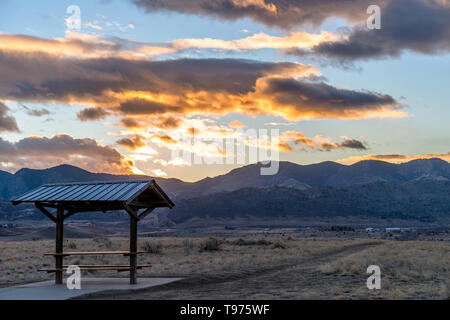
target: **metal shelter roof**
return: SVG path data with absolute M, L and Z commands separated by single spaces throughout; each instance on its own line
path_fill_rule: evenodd
M 97 208 L 100 203 L 109 204 L 110 207 L 112 203 L 126 203 L 138 207 L 167 207 L 171 208 L 175 205 L 154 180 L 136 180 L 134 181 L 91 182 L 62 183 L 54 184 L 46 184 L 39 187 L 11 200 L 14 205 L 33 202 L 38 203 L 56 203 L 63 206 L 67 204 L 81 204 L 85 207 L 91 204 Z

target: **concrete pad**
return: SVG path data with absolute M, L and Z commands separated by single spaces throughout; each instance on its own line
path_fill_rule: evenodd
M 56 285 L 53 280 L 20 285 L 6 288 L 0 288 L 0 300 L 63 300 L 83 295 L 89 293 L 98 292 L 108 290 L 133 290 L 146 288 L 161 285 L 182 279 L 183 278 L 138 278 L 138 283 L 135 285 L 129 285 L 129 278 L 81 278 L 81 289 L 77 290 L 78 289 L 69 290 L 66 285 L 64 280 L 64 284 L 60 285 Z

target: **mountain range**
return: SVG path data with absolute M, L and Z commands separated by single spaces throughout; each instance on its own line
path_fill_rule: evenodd
M 207 217 L 230 218 L 240 216 L 267 217 L 272 216 L 362 216 L 430 220 L 440 217 L 450 217 L 450 163 L 439 159 L 413 160 L 402 164 L 395 164 L 379 161 L 362 161 L 349 166 L 331 162 L 325 162 L 308 165 L 301 165 L 289 162 L 280 162 L 278 174 L 271 176 L 260 176 L 261 163 L 249 165 L 232 170 L 226 174 L 214 177 L 210 177 L 194 182 L 184 182 L 178 179 L 154 178 L 157 182 L 176 203 L 176 207 L 167 213 L 169 218 L 175 222 L 182 222 L 194 217 Z M 9 219 L 17 218 L 18 207 L 12 209 L 6 200 L 46 183 L 82 181 L 98 181 L 140 179 L 151 178 L 143 175 L 115 175 L 91 172 L 69 165 L 63 165 L 43 170 L 22 169 L 13 174 L 0 170 L 0 211 L 0 215 Z M 26 214 L 22 213 L 18 216 L 28 216 L 33 210 L 28 209 Z

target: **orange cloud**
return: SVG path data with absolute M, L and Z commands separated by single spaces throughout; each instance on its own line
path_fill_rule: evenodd
M 236 128 L 234 129 L 243 128 L 246 126 L 243 123 L 238 120 L 235 120 L 231 122 L 227 125 L 231 128 Z
M 322 31 L 318 34 L 303 32 L 292 32 L 280 37 L 276 36 L 272 36 L 261 32 L 248 37 L 236 40 L 224 40 L 207 38 L 187 39 L 182 39 L 174 40 L 172 43 L 174 50 L 179 51 L 189 49 L 218 49 L 234 51 L 269 49 L 277 49 L 281 50 L 296 49 L 309 49 L 322 43 L 326 43 L 345 40 L 346 36 L 335 34 L 328 31 Z
M 132 151 L 133 151 L 146 146 L 146 144 L 140 136 L 135 136 L 132 138 L 123 138 L 116 141 L 116 143 Z
M 367 149 L 366 145 L 365 143 L 355 139 L 350 139 L 344 136 L 344 141 L 340 142 L 335 142 L 328 138 L 318 135 L 313 138 L 307 137 L 303 133 L 295 131 L 285 131 L 280 138 L 280 144 L 285 145 L 280 150 L 284 149 L 283 153 L 284 152 L 289 152 L 296 151 L 290 147 L 288 143 L 292 143 L 296 145 L 302 145 L 311 149 L 315 149 L 321 151 L 329 151 L 339 149 L 348 149 L 363 150 Z M 305 151 L 304 147 L 301 151 Z M 289 148 L 285 147 L 289 146 Z
M 247 37 L 235 40 L 226 40 L 206 38 L 179 39 L 165 43 L 140 42 L 119 38 L 110 38 L 100 35 L 96 35 L 67 31 L 65 38 L 46 39 L 27 35 L 7 34 L 0 34 L 0 50 L 31 53 L 44 53 L 59 57 L 71 57 L 87 59 L 104 58 L 120 58 L 136 60 L 147 59 L 157 56 L 171 54 L 190 49 L 213 49 L 234 51 L 268 49 L 291 50 L 310 49 L 322 43 L 330 43 L 345 40 L 345 36 L 323 31 L 317 34 L 304 32 L 292 32 L 284 36 L 272 36 L 261 32 Z
M 163 135 L 155 134 L 151 136 L 152 141 L 153 140 L 157 139 L 156 140 L 161 142 L 163 143 L 176 144 L 178 141 L 174 139 L 168 135 Z
M 223 115 L 235 112 L 252 116 L 261 115 L 280 116 L 288 120 L 317 119 L 349 119 L 403 117 L 408 115 L 400 109 L 404 107 L 389 95 L 363 90 L 342 89 L 317 80 L 321 74 L 315 67 L 291 62 L 270 63 L 233 59 L 181 59 L 153 61 L 103 57 L 92 59 L 84 58 L 72 59 L 62 56 L 25 51 L 20 54 L 9 49 L 5 51 L 0 48 L 0 71 L 5 80 L 0 89 L 0 98 L 18 101 L 55 102 L 70 104 L 82 104 L 90 106 L 77 115 L 83 120 L 99 120 L 110 114 L 127 118 L 120 123 L 129 128 L 143 125 L 176 125 L 175 120 L 171 122 L 170 117 L 201 115 Z M 169 122 L 159 124 L 158 117 L 162 117 Z
M 103 172 L 117 174 L 130 174 L 135 172 L 135 165 L 133 160 L 126 156 L 121 154 L 113 147 L 100 145 L 96 140 L 88 138 L 75 138 L 66 134 L 59 134 L 51 137 L 40 137 L 34 136 L 25 138 L 16 142 L 9 142 L 0 138 L 0 168 L 10 171 L 24 167 L 31 168 L 45 168 L 62 164 L 71 164 L 92 171 Z
M 65 38 L 46 39 L 27 35 L 5 34 L 0 34 L 0 50 L 33 53 L 45 53 L 60 57 L 93 58 L 104 58 L 147 59 L 157 56 L 171 54 L 190 49 L 213 49 L 233 51 L 269 49 L 288 50 L 310 49 L 322 43 L 331 43 L 345 40 L 346 36 L 325 31 L 319 33 L 293 32 L 283 36 L 272 36 L 262 32 L 251 36 L 235 40 L 226 40 L 207 38 L 197 38 L 179 39 L 164 43 L 139 42 L 120 38 L 110 38 L 103 36 L 67 31 Z

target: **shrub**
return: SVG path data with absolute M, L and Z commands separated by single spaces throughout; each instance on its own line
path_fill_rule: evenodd
M 233 242 L 234 245 L 242 246 L 251 245 L 270 245 L 273 243 L 265 239 L 254 240 L 252 239 L 243 239 L 241 238 Z
M 76 243 L 73 241 L 71 241 L 67 243 L 67 247 L 70 249 L 76 249 L 77 247 Z
M 274 248 L 286 249 L 287 247 L 286 245 L 281 242 L 277 241 L 279 242 L 274 243 L 274 247 L 273 245 Z
M 201 242 L 200 245 L 200 251 L 216 251 L 220 249 L 220 244 L 219 240 L 213 237 L 211 237 L 206 240 Z
M 194 247 L 194 241 L 191 239 L 187 238 L 183 240 L 183 246 L 186 253 L 189 253 Z
M 93 239 L 93 241 L 102 245 L 107 248 L 111 248 L 112 244 L 112 241 L 107 237 L 97 237 Z
M 143 250 L 147 252 L 147 253 L 160 254 L 162 253 L 162 248 L 163 246 L 161 241 L 157 242 L 153 242 L 147 241 L 143 244 Z

